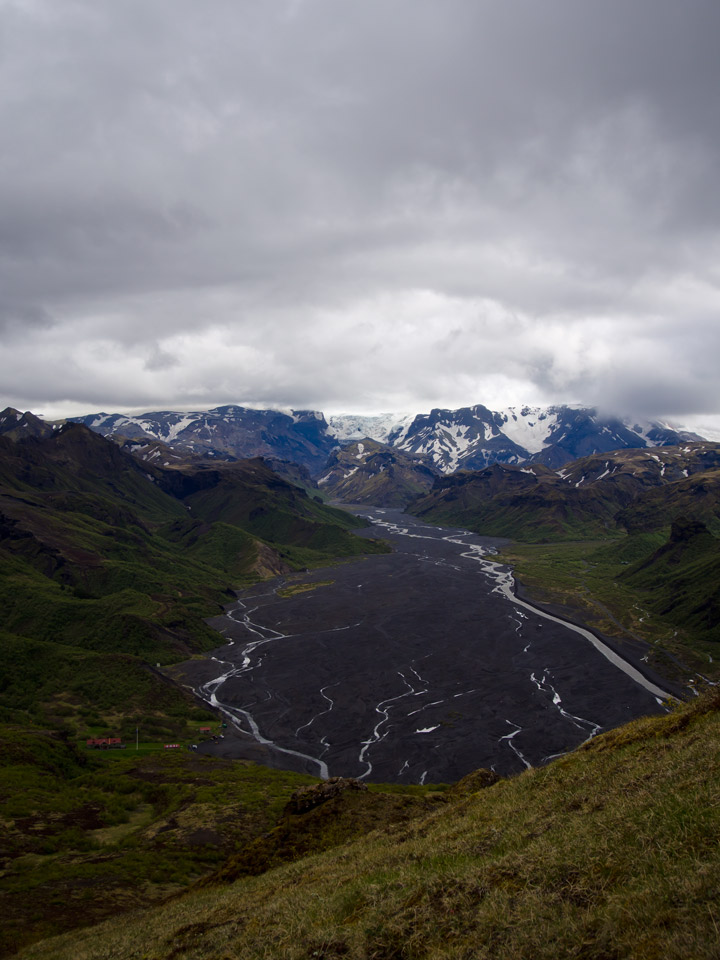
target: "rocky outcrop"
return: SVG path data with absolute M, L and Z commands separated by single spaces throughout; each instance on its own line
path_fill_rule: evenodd
M 448 796 L 454 799 L 462 798 L 494 785 L 502 779 L 498 774 L 491 770 L 480 768 L 473 771 L 451 786 L 448 792 Z
M 284 810 L 284 814 L 303 814 L 349 791 L 367 791 L 367 785 L 361 781 L 354 778 L 333 777 L 319 784 L 300 788 L 293 793 Z
M 0 414 L 0 434 L 5 436 L 14 441 L 26 439 L 30 437 L 44 438 L 53 434 L 53 427 L 28 411 L 23 413 L 11 407 L 6 407 Z
M 292 568 L 282 559 L 278 552 L 260 541 L 256 541 L 257 557 L 251 568 L 254 573 L 263 578 L 273 577 L 286 574 L 292 572 Z
M 352 778 L 333 777 L 316 785 L 298 788 L 291 796 L 274 828 L 251 842 L 231 857 L 207 883 L 232 882 L 239 877 L 258 875 L 280 864 L 298 860 L 307 855 L 321 852 L 366 835 L 372 831 L 395 831 L 436 810 L 446 802 L 446 793 L 432 791 L 419 795 L 369 790 L 365 782 Z

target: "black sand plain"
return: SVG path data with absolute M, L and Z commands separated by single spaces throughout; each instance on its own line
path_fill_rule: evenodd
M 224 712 L 229 724 L 222 742 L 200 744 L 200 751 L 326 776 L 355 776 L 378 782 L 452 782 L 480 766 L 508 775 L 567 751 L 596 734 L 642 715 L 663 711 L 662 698 L 628 676 L 579 634 L 514 602 L 499 590 L 498 565 L 490 563 L 496 540 L 461 531 L 427 526 L 397 510 L 359 507 L 354 511 L 375 521 L 365 534 L 388 539 L 394 552 L 270 581 L 241 592 L 224 615 L 209 621 L 227 640 L 207 660 L 186 662 L 181 668 L 183 679 Z M 634 643 L 620 653 L 640 665 L 641 652 Z M 287 586 L 311 588 L 286 598 L 277 593 Z M 644 669 L 643 673 L 667 692 L 673 688 Z

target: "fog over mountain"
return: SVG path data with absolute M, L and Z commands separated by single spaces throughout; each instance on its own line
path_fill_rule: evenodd
M 0 119 L 4 133 L 0 170 L 0 359 L 3 371 L 1 404 L 53 417 L 97 411 L 197 410 L 225 404 L 375 414 L 389 410 L 581 403 L 608 411 L 673 420 L 703 434 L 720 436 L 718 287 L 720 119 L 719 5 L 713 0 L 491 2 L 487 0 L 366 0 L 212 1 L 142 0 L 7 0 L 0 4 Z

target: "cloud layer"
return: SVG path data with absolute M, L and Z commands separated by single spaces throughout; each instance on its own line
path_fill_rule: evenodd
M 720 8 L 715 0 L 590 0 L 516 0 L 512 4 L 483 0 L 274 0 L 155 0 L 0 0 L 0 210 L 0 344 L 4 403 L 53 414 L 109 409 L 198 407 L 233 402 L 367 412 L 471 404 L 578 402 L 684 420 L 719 415 L 720 201 L 720 68 L 716 54 Z

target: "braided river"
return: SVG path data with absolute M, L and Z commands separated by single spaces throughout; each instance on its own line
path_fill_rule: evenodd
M 199 744 L 200 751 L 323 776 L 350 776 L 377 782 L 427 783 L 452 782 L 480 766 L 506 775 L 545 763 L 604 731 L 642 715 L 664 711 L 674 688 L 642 666 L 642 648 L 601 637 L 515 595 L 512 571 L 495 560 L 497 541 L 461 530 L 427 526 L 396 509 L 353 508 L 371 524 L 363 534 L 388 540 L 394 552 L 267 581 L 239 593 L 236 601 L 210 622 L 224 641 L 204 660 L 189 661 L 180 668 L 183 681 L 223 716 L 227 724 L 224 740 Z

